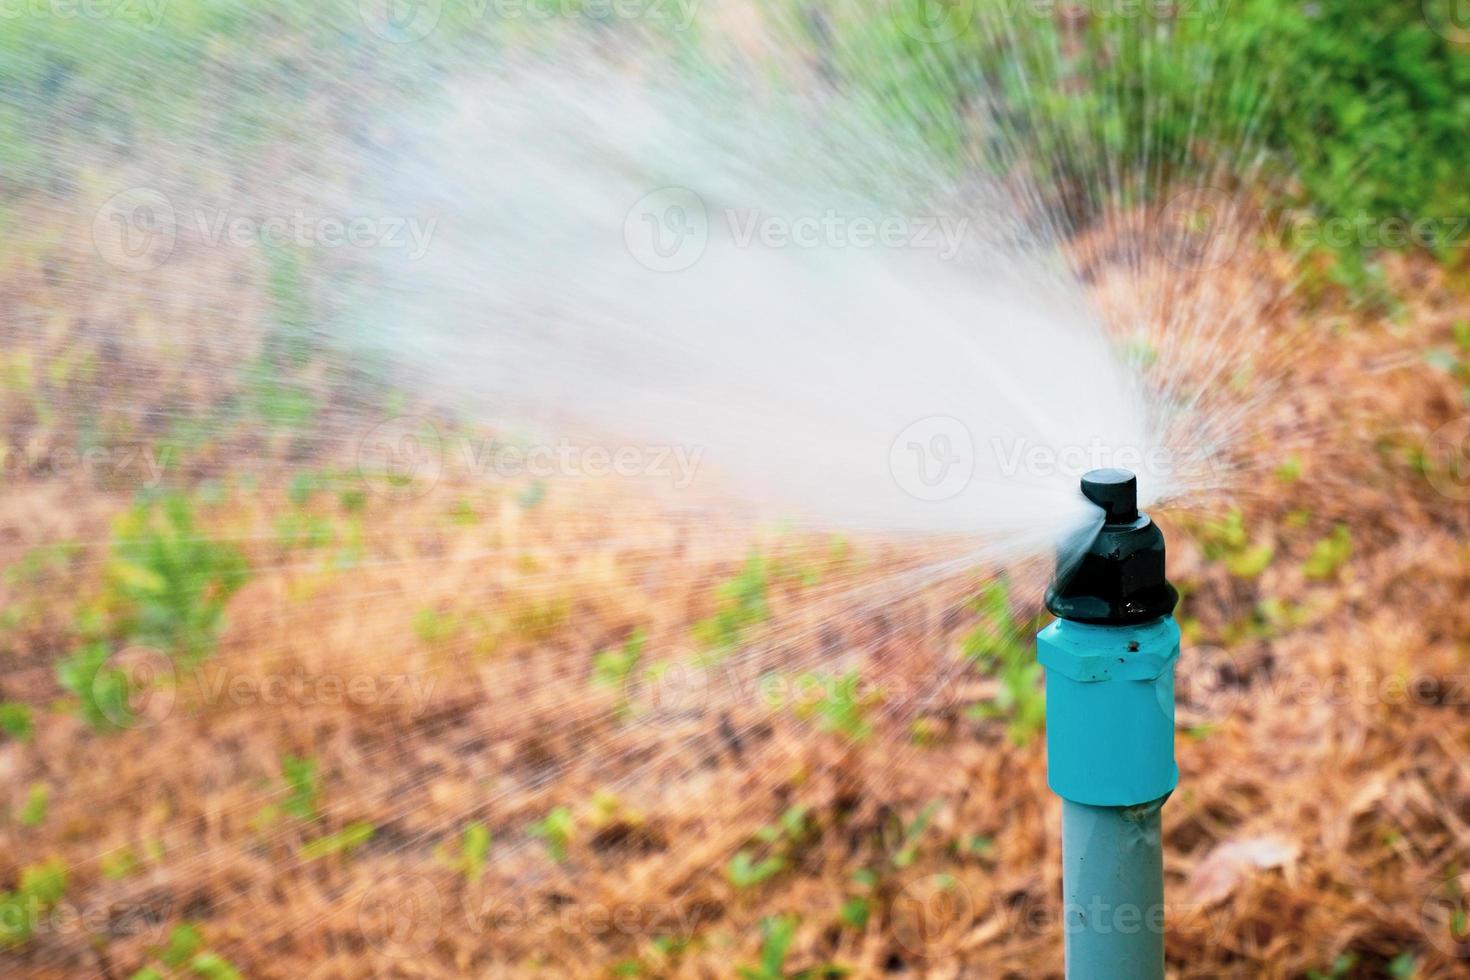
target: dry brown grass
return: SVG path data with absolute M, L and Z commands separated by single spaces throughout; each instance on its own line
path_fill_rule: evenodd
M 615 964 L 642 956 L 646 976 L 725 977 L 758 958 L 760 918 L 776 913 L 801 917 L 788 970 L 840 962 L 856 976 L 1050 976 L 1059 974 L 1059 807 L 1046 788 L 1042 743 L 1011 744 L 1001 722 L 970 720 L 963 708 L 994 693 L 985 677 L 951 677 L 957 641 L 975 622 L 959 601 L 976 581 L 949 581 L 909 594 L 892 584 L 933 554 L 865 540 L 834 553 L 825 539 L 745 526 L 697 508 L 676 510 L 637 487 L 560 485 L 536 507 L 517 502 L 523 488 L 449 476 L 413 500 L 368 495 L 358 563 L 339 568 L 323 553 L 282 550 L 272 531 L 289 474 L 304 464 L 350 466 L 356 428 L 342 421 L 339 435 L 307 453 L 226 433 L 191 461 L 191 479 L 255 472 L 256 490 L 235 487 L 208 517 L 209 534 L 236 539 L 251 561 L 252 580 L 232 599 L 218 651 L 201 669 L 209 685 L 273 675 L 366 681 L 370 704 L 247 703 L 182 683 L 166 717 L 113 734 L 90 732 L 61 698 L 51 670 L 100 584 L 110 519 L 128 503 L 127 487 L 36 475 L 7 484 L 0 524 L 5 560 L 61 539 L 88 542 L 79 556 L 4 598 L 27 609 L 9 635 L 2 696 L 37 706 L 34 738 L 0 743 L 11 816 L 0 825 L 0 886 L 13 886 L 22 868 L 53 856 L 67 864 L 66 916 L 49 915 L 26 945 L 0 954 L 6 975 L 130 977 L 178 922 L 197 922 L 208 945 L 251 977 L 609 977 Z M 1454 885 L 1470 842 L 1469 511 L 1414 470 L 1411 457 L 1435 429 L 1465 414 L 1458 384 L 1423 361 L 1468 307 L 1425 262 L 1401 261 L 1391 277 L 1410 304 L 1400 324 L 1323 308 L 1277 311 L 1269 333 L 1295 349 L 1279 396 L 1257 419 L 1241 455 L 1278 459 L 1281 444 L 1302 444 L 1302 478 L 1231 491 L 1252 534 L 1276 549 L 1270 568 L 1247 580 L 1204 558 L 1195 537 L 1206 516 L 1168 513 L 1172 577 L 1188 586 L 1181 717 L 1197 726 L 1178 740 L 1182 785 L 1165 810 L 1172 974 L 1183 977 L 1298 977 L 1352 950 L 1365 977 L 1407 951 L 1423 977 L 1465 976 L 1470 944 L 1455 944 L 1446 914 L 1466 907 Z M 794 658 L 850 652 L 879 681 L 946 680 L 923 706 L 903 705 L 860 745 L 823 731 L 722 680 L 647 723 L 618 715 L 619 692 L 588 685 L 592 655 L 645 627 L 651 656 L 675 658 L 752 548 L 820 577 L 776 577 L 769 621 L 744 659 L 747 681 Z M 69 313 L 70 285 L 19 261 L 7 273 L 7 313 L 42 310 L 69 323 L 15 332 L 34 374 L 87 348 L 112 357 L 88 383 L 46 389 L 50 417 L 8 400 L 8 432 L 57 447 L 77 438 L 67 408 L 101 397 L 107 419 L 204 391 L 174 360 L 108 353 L 109 336 L 140 336 L 151 319 L 114 308 L 102 323 Z M 781 874 L 739 889 L 725 875 L 731 857 L 794 805 L 807 807 L 808 825 Z M 318 820 L 261 822 L 261 810 L 283 797 L 282 755 L 317 759 L 323 789 Z M 490 859 L 478 881 L 449 865 L 442 850 L 476 821 L 495 833 Z M 1301 565 L 1337 521 L 1351 526 L 1352 558 L 1326 582 L 1306 578 Z M 350 854 L 304 860 L 302 844 L 358 820 L 373 824 L 375 836 Z M 577 827 L 560 864 L 525 829 L 557 806 L 570 807 Z M 30 785 L 52 791 L 44 824 L 24 827 L 16 816 Z M 1235 864 L 1224 844 L 1272 848 L 1267 868 Z M 1290 618 L 1246 628 L 1265 599 L 1290 603 Z M 843 900 L 869 897 L 866 927 L 840 924 Z M 103 874 L 104 857 L 134 853 L 137 868 L 117 878 Z M 414 679 L 425 698 L 386 703 L 398 677 Z M 314 507 L 339 525 L 353 516 L 330 497 Z M 903 829 L 933 803 L 930 825 L 908 842 Z M 252 314 L 238 309 L 213 326 L 235 332 Z M 685 941 L 677 955 L 652 952 L 658 936 Z M 924 740 L 909 738 L 915 713 L 927 716 Z M 476 517 L 450 519 L 462 500 Z

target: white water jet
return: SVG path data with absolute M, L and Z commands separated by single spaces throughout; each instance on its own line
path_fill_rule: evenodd
M 404 133 L 377 207 L 434 228 L 423 255 L 389 251 L 381 272 L 397 298 L 370 335 L 434 391 L 489 421 L 578 433 L 611 448 L 680 445 L 743 493 L 814 525 L 885 531 L 979 534 L 996 559 L 1034 553 L 1094 514 L 1076 490 L 1080 472 L 1109 464 L 1136 469 L 1144 501 L 1169 493 L 1166 450 L 1153 430 L 1141 378 L 1115 350 L 1041 221 L 1027 218 L 1015 188 L 972 177 L 957 181 L 910 141 L 903 144 L 837 100 L 803 101 L 762 90 L 703 90 L 564 59 L 555 67 L 517 67 L 456 88 L 451 113 Z

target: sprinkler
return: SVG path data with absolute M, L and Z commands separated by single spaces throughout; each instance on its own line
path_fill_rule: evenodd
M 1180 630 L 1171 616 L 1178 594 L 1165 578 L 1165 543 L 1161 531 L 1137 505 L 1137 480 L 1128 470 L 1102 469 L 1084 474 L 1081 493 L 1104 512 L 1104 524 L 1081 555 L 1059 553 L 1057 576 L 1045 595 L 1048 609 L 1058 618 L 1037 635 L 1038 659 L 1045 669 L 1048 781 L 1063 806 L 1063 916 L 1067 980 L 1162 980 L 1164 973 L 1164 907 L 1160 814 L 1179 777 L 1174 757 L 1174 667 L 1180 651 Z

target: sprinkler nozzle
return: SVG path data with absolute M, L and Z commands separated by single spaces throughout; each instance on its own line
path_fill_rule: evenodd
M 1088 472 L 1081 478 L 1081 494 L 1104 511 L 1104 525 L 1080 553 L 1064 544 L 1058 554 L 1056 577 L 1046 594 L 1046 607 L 1056 616 L 1076 622 L 1109 625 L 1141 624 L 1170 614 L 1178 600 L 1177 592 L 1165 577 L 1165 543 L 1161 530 L 1137 506 L 1137 479 L 1131 471 L 1120 469 L 1100 469 Z
M 1106 468 L 1091 470 L 1082 477 L 1081 489 L 1084 496 L 1104 510 L 1106 524 L 1131 524 L 1139 518 L 1137 503 L 1137 478 L 1132 472 L 1124 469 Z

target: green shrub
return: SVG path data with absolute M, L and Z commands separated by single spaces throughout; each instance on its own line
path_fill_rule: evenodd
M 140 503 L 117 523 L 108 572 L 110 593 L 119 612 L 121 633 L 130 642 L 157 646 L 185 665 L 194 663 L 212 653 L 227 601 L 247 578 L 247 566 L 241 553 L 231 544 L 213 539 L 197 526 L 191 501 L 183 494 L 170 494 L 158 503 Z
M 773 0 L 794 25 L 804 25 L 828 75 L 889 125 L 913 131 L 961 162 L 976 154 L 1007 173 L 1025 173 L 1049 205 L 1078 224 L 1112 204 L 1135 205 L 1181 186 L 1255 179 L 1258 166 L 1277 189 L 1272 208 L 1309 208 L 1316 229 L 1329 220 L 1431 219 L 1447 237 L 1457 216 L 1470 215 L 1470 190 L 1457 171 L 1470 153 L 1470 47 L 1454 43 L 1432 26 L 1433 11 L 1394 0 L 1351 0 L 1330 4 L 1298 0 L 1242 0 L 1228 5 L 1189 4 L 1067 17 L 1063 5 L 984 0 L 952 7 L 972 15 L 932 44 L 919 12 L 936 6 L 897 1 L 876 14 L 843 0 L 826 3 L 817 17 L 800 0 Z M 1337 255 L 1338 278 L 1355 287 L 1369 284 L 1368 256 L 1389 241 L 1368 242 L 1355 233 L 1346 241 L 1294 243 Z M 1455 254 L 1452 242 L 1430 244 L 1442 257 Z

